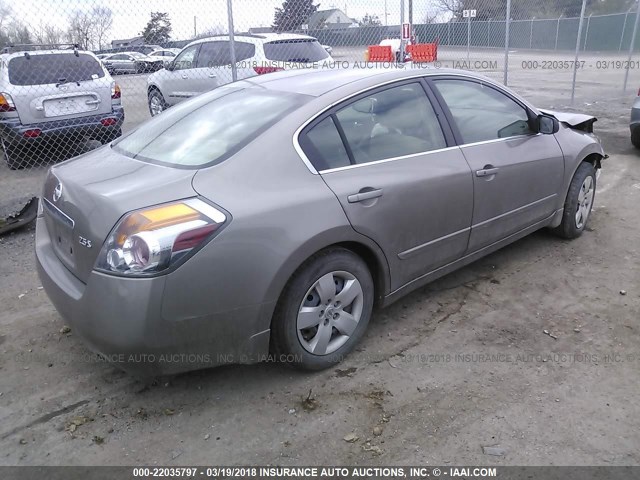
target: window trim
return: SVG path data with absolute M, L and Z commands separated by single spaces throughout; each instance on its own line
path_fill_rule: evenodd
M 425 74 L 423 72 L 416 75 L 388 81 L 356 92 L 333 103 L 308 120 L 294 132 L 293 141 L 294 148 L 312 173 L 317 175 L 355 167 L 359 167 L 403 159 L 450 149 L 458 146 L 448 118 L 442 109 L 438 100 L 433 93 L 431 86 L 425 80 Z M 354 158 L 339 121 L 336 116 L 337 112 L 362 98 L 365 98 L 373 94 L 402 86 L 408 84 L 418 84 L 422 89 L 435 114 L 447 146 L 442 148 L 400 156 L 386 158 L 358 164 L 354 162 Z M 302 135 L 329 116 L 333 117 L 333 120 L 351 164 L 340 167 L 318 171 L 305 153 L 300 144 L 300 136 Z
M 443 112 L 446 117 L 455 138 L 457 145 L 462 148 L 472 146 L 490 143 L 502 142 L 512 140 L 518 138 L 531 138 L 542 134 L 536 132 L 526 135 L 522 135 L 471 142 L 464 142 L 463 137 L 457 125 L 449 107 L 435 84 L 439 81 L 450 80 L 474 83 L 492 89 L 508 98 L 525 110 L 529 122 L 532 122 L 536 114 L 534 110 L 520 99 L 499 87 L 481 79 L 460 75 L 455 75 L 447 74 L 424 79 L 429 85 Z

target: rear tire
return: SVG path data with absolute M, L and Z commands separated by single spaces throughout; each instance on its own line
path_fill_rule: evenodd
M 16 146 L 8 144 L 3 138 L 1 142 L 5 160 L 9 169 L 14 170 L 19 169 L 24 167 L 23 159 L 19 157 L 19 152 Z
M 637 127 L 632 131 L 631 136 L 631 142 L 635 148 L 640 149 L 640 127 Z
M 277 360 L 298 368 L 308 370 L 321 370 L 339 363 L 357 344 L 364 334 L 371 316 L 374 298 L 374 283 L 366 263 L 358 256 L 349 250 L 336 247 L 318 253 L 305 262 L 292 276 L 280 297 L 272 320 L 271 349 Z
M 596 170 L 594 166 L 587 162 L 582 162 L 576 171 L 571 181 L 565 202 L 562 223 L 553 231 L 559 236 L 566 239 L 571 239 L 579 237 L 583 232 L 586 227 L 595 198 L 596 188 Z
M 148 100 L 149 110 L 152 117 L 153 117 L 163 112 L 168 107 L 161 92 L 155 88 L 150 90 L 148 96 Z

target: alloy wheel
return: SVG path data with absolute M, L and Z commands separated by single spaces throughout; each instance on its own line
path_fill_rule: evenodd
M 151 114 L 153 116 L 155 116 L 159 114 L 164 110 L 164 106 L 162 101 L 157 94 L 153 94 L 150 98 L 149 102 Z
M 593 180 L 593 176 L 587 176 L 584 180 L 578 194 L 577 206 L 575 216 L 576 229 L 582 229 L 586 223 L 591 210 L 594 195 Z
M 315 355 L 325 355 L 333 353 L 343 345 L 355 331 L 362 317 L 364 302 L 364 296 L 361 284 L 355 276 L 345 271 L 334 271 L 324 275 L 315 282 L 305 295 L 300 305 L 297 320 L 297 332 L 299 340 L 304 349 Z

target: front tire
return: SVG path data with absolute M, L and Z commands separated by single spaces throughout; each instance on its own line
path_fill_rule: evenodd
M 637 128 L 634 128 L 631 134 L 631 142 L 635 148 L 640 149 L 640 127 L 635 127 Z
M 149 92 L 148 96 L 148 100 L 149 110 L 152 117 L 153 117 L 163 112 L 168 107 L 161 92 L 154 88 Z
M 331 248 L 315 255 L 305 262 L 292 277 L 283 292 L 278 302 L 272 323 L 271 346 L 276 359 L 305 370 L 321 370 L 337 364 L 351 351 L 364 335 L 372 313 L 374 296 L 373 280 L 366 264 L 359 256 L 344 248 Z
M 586 162 L 582 162 L 576 171 L 570 185 L 565 202 L 563 216 L 561 224 L 554 231 L 563 238 L 570 239 L 579 237 L 585 229 L 591 212 L 595 197 L 596 185 L 596 168 L 591 164 Z

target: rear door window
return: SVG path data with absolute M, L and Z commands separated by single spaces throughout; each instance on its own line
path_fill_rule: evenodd
M 26 56 L 14 57 L 8 62 L 9 82 L 14 85 L 32 85 L 53 84 L 63 82 L 78 82 L 91 80 L 104 77 L 104 71 L 99 61 L 90 55 L 80 53 L 78 56 L 71 52 L 70 53 L 42 54 L 32 54 L 27 58 Z
M 336 116 L 343 130 L 347 141 L 352 152 L 355 163 L 364 163 L 426 152 L 446 147 L 446 141 L 435 112 L 423 88 L 416 82 L 386 89 L 360 99 L 339 111 Z
M 265 55 L 268 60 L 289 62 L 310 63 L 321 61 L 329 57 L 326 51 L 317 40 L 311 39 L 291 39 L 287 40 L 281 40 L 269 42 L 264 44 L 264 49 Z
M 321 171 L 346 166 L 350 164 L 350 160 L 342 140 L 333 119 L 330 115 L 307 131 L 300 138 L 301 145 L 306 155 L 317 171 Z
M 197 68 L 209 68 L 227 65 L 231 65 L 231 53 L 229 40 L 203 43 L 198 56 Z M 255 55 L 255 45 L 244 42 L 234 42 L 236 59 L 237 62 L 250 58 Z

